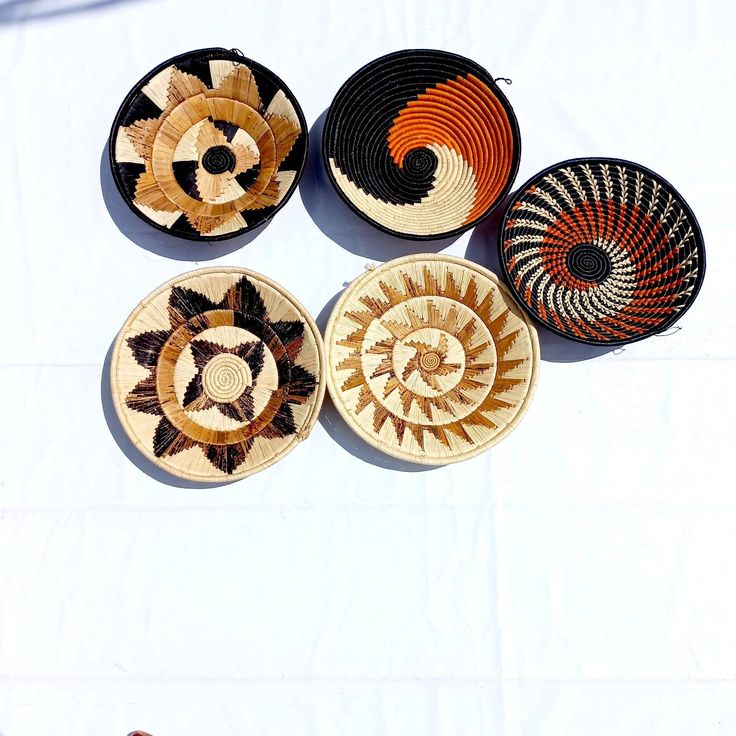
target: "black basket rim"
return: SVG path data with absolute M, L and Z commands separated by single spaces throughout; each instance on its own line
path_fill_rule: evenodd
M 701 289 L 706 269 L 706 259 L 705 246 L 701 227 L 690 205 L 675 187 L 661 175 L 641 164 L 623 158 L 596 156 L 598 157 L 579 157 L 566 159 L 546 167 L 533 175 L 514 193 L 505 210 L 498 236 L 497 246 L 501 275 L 517 303 L 535 322 L 551 332 L 575 342 L 589 345 L 614 347 L 632 344 L 664 332 L 681 319 L 695 301 Z M 510 277 L 503 251 L 504 232 L 513 207 L 529 187 L 544 176 L 565 166 L 584 163 L 605 163 L 622 165 L 649 176 L 656 180 L 677 197 L 682 208 L 691 221 L 700 265 L 691 296 L 679 312 L 672 315 L 659 326 L 656 332 L 651 331 L 632 338 L 601 341 L 580 338 L 572 335 L 541 319 L 531 311 L 526 302 L 520 295 Z
M 345 204 L 364 221 L 381 231 L 396 238 L 411 241 L 433 241 L 455 237 L 477 226 L 492 214 L 508 195 L 517 176 L 521 157 L 521 136 L 517 118 L 511 104 L 495 80 L 501 77 L 493 77 L 488 70 L 477 62 L 459 54 L 437 49 L 421 48 L 411 48 L 396 51 L 377 57 L 363 65 L 346 79 L 335 94 L 329 107 L 320 139 L 322 164 L 333 188 Z M 420 235 L 396 231 L 372 219 L 346 197 L 338 185 L 330 168 L 325 144 L 328 127 L 335 101 L 354 78 L 379 62 L 398 57 L 413 56 L 423 54 L 435 54 L 462 61 L 476 67 L 491 80 L 490 87 L 501 103 L 511 124 L 514 152 L 508 180 L 504 188 L 492 205 L 481 215 L 471 222 L 450 231 L 429 235 Z
M 309 152 L 309 139 L 307 122 L 300 104 L 291 90 L 280 77 L 262 64 L 245 56 L 238 50 L 221 47 L 208 47 L 178 54 L 159 64 L 144 75 L 128 92 L 115 115 L 108 137 L 108 159 L 116 187 L 122 199 L 133 213 L 148 225 L 175 238 L 195 242 L 214 242 L 227 240 L 252 232 L 268 223 L 290 199 L 296 190 L 304 172 Z M 214 236 L 195 235 L 188 233 L 174 233 L 168 228 L 152 221 L 136 208 L 126 195 L 114 158 L 114 146 L 115 136 L 124 111 L 146 82 L 162 70 L 178 61 L 196 56 L 204 60 L 217 58 L 238 62 L 247 66 L 253 66 L 258 71 L 271 78 L 288 96 L 298 116 L 304 137 L 304 154 L 294 180 L 289 190 L 270 215 L 257 224 L 235 232 Z

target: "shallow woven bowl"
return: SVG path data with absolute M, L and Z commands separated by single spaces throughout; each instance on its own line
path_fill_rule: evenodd
M 530 402 L 537 379 L 539 350 L 535 329 L 492 273 L 462 258 L 429 254 L 402 258 L 388 262 L 356 279 L 337 302 L 327 327 L 325 339 L 328 361 L 327 383 L 332 399 L 345 420 L 363 440 L 389 455 L 416 463 L 445 464 L 473 457 L 502 439 L 520 421 Z
M 109 148 L 112 172 L 119 191 L 132 210 L 152 226 L 180 237 L 195 240 L 221 240 L 252 230 L 270 219 L 287 200 L 296 187 L 306 160 L 308 139 L 306 122 L 298 102 L 283 82 L 268 69 L 234 51 L 218 48 L 190 52 L 170 59 L 147 74 L 126 97 L 112 127 Z
M 451 236 L 469 229 L 486 217 L 508 192 L 519 166 L 520 144 L 518 126 L 512 108 L 488 72 L 473 61 L 454 54 L 433 50 L 405 50 L 382 57 L 361 68 L 341 87 L 331 105 L 323 130 L 322 152 L 327 173 L 338 193 L 356 213 L 383 231 L 408 239 L 431 239 Z
M 555 165 L 534 176 L 518 191 L 506 211 L 499 242 L 500 263 L 515 297 L 535 319 L 554 332 L 577 341 L 598 345 L 615 345 L 636 341 L 667 329 L 690 307 L 700 288 L 705 270 L 705 254 L 701 230 L 689 206 L 673 187 L 659 175 L 635 163 L 613 158 L 572 159 Z
M 277 461 L 308 435 L 318 415 L 324 393 L 322 340 L 318 329 L 304 308 L 278 284 L 249 270 L 236 268 L 210 268 L 184 274 L 159 287 L 134 310 L 121 330 L 114 347 L 111 368 L 111 390 L 118 417 L 131 440 L 149 460 L 173 474 L 191 480 L 206 482 L 242 478 L 265 468 Z

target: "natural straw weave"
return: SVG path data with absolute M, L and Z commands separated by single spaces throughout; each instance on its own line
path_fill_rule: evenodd
M 537 174 L 518 191 L 506 212 L 499 243 L 500 260 L 507 279 L 518 301 L 546 327 L 572 340 L 599 345 L 615 345 L 639 340 L 667 329 L 690 307 L 700 288 L 705 270 L 705 253 L 701 230 L 689 206 L 673 187 L 659 175 L 635 163 L 615 159 L 593 158 L 564 161 Z
M 329 110 L 324 129 L 322 149 L 326 171 L 339 194 L 355 212 L 375 226 L 391 234 L 410 239 L 444 238 L 464 231 L 481 221 L 507 194 L 518 169 L 520 150 L 519 130 L 512 108 L 490 74 L 476 63 L 458 55 L 436 50 L 405 50 L 382 57 L 361 68 L 339 90 Z
M 535 330 L 494 274 L 466 260 L 442 255 L 424 254 L 393 260 L 359 277 L 346 290 L 334 308 L 325 336 L 329 367 L 326 381 L 334 402 L 346 422 L 368 443 L 394 457 L 425 464 L 445 464 L 473 457 L 502 439 L 521 419 L 531 399 L 537 379 L 540 352 Z
M 242 268 L 210 268 L 187 273 L 162 285 L 137 307 L 123 326 L 115 344 L 111 369 L 111 390 L 117 414 L 130 439 L 153 463 L 180 477 L 202 482 L 241 478 L 270 466 L 307 436 L 317 418 L 324 394 L 324 361 L 322 340 L 316 325 L 298 301 L 275 282 Z
M 308 138 L 304 116 L 293 94 L 275 74 L 238 52 L 216 48 L 191 52 L 168 60 L 146 75 L 127 96 L 115 119 L 110 138 L 110 157 L 114 179 L 123 197 L 135 213 L 155 227 L 181 237 L 196 240 L 217 240 L 232 237 L 262 225 L 285 203 L 298 184 L 306 159 Z

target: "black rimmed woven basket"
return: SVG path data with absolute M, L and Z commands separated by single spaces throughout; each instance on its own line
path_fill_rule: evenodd
M 326 173 L 340 196 L 359 216 L 383 231 L 402 238 L 421 240 L 444 238 L 462 233 L 484 219 L 507 194 L 518 170 L 520 154 L 520 135 L 513 109 L 491 75 L 475 62 L 455 54 L 434 50 L 404 50 L 376 59 L 352 75 L 339 90 L 329 110 L 323 131 L 322 150 Z
M 701 230 L 690 207 L 672 185 L 656 173 L 636 163 L 612 158 L 579 158 L 558 163 L 537 174 L 518 190 L 506 211 L 499 240 L 500 263 L 506 279 L 519 303 L 538 321 L 552 331 L 576 341 L 596 345 L 618 345 L 633 342 L 661 332 L 674 324 L 692 304 L 701 286 L 705 269 L 705 252 Z
M 279 77 L 265 67 L 233 50 L 210 48 L 185 53 L 160 64 L 137 83 L 125 99 L 112 126 L 109 149 L 113 178 L 122 196 L 134 213 L 156 228 L 186 239 L 212 241 L 230 238 L 256 228 L 272 218 L 294 192 L 306 163 L 308 139 L 305 117 L 295 97 Z

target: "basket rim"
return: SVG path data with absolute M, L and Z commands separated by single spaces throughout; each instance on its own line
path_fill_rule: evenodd
M 266 469 L 280 460 L 309 436 L 318 418 L 324 398 L 326 387 L 325 381 L 326 367 L 324 343 L 320 330 L 308 310 L 284 287 L 271 279 L 253 270 L 241 267 L 220 266 L 192 270 L 173 277 L 157 287 L 141 300 L 132 311 L 120 329 L 114 341 L 110 365 L 109 388 L 117 417 L 127 436 L 136 449 L 157 467 L 162 469 L 174 476 L 206 485 L 214 483 L 230 483 L 248 477 Z M 317 396 L 309 416 L 304 424 L 288 443 L 270 460 L 243 472 L 224 475 L 203 476 L 167 466 L 149 450 L 132 430 L 123 407 L 124 401 L 121 392 L 117 391 L 117 377 L 124 341 L 133 323 L 153 299 L 182 281 L 194 277 L 203 276 L 208 274 L 218 274 L 225 275 L 240 274 L 248 276 L 273 288 L 293 305 L 309 327 L 314 336 L 317 349 L 319 365 L 317 388 Z
M 537 172 L 521 185 L 511 198 L 505 210 L 498 235 L 497 248 L 501 274 L 511 294 L 523 310 L 536 323 L 545 329 L 562 337 L 578 343 L 596 346 L 608 346 L 613 347 L 631 344 L 665 332 L 683 317 L 695 301 L 702 287 L 706 269 L 706 257 L 705 246 L 701 227 L 691 207 L 678 190 L 664 177 L 646 166 L 626 159 L 612 157 L 597 156 L 593 157 L 578 157 L 562 160 Z M 583 163 L 598 163 L 621 164 L 655 179 L 667 188 L 678 198 L 683 210 L 692 222 L 700 266 L 691 296 L 680 311 L 671 316 L 658 327 L 657 332 L 650 332 L 628 339 L 607 340 L 601 341 L 581 338 L 570 334 L 544 321 L 533 313 L 526 302 L 517 291 L 511 280 L 503 250 L 504 232 L 514 204 L 519 200 L 528 187 L 544 176 L 564 166 Z
M 333 97 L 328 109 L 320 139 L 320 157 L 328 178 L 333 188 L 344 203 L 364 221 L 381 231 L 396 238 L 411 241 L 433 241 L 455 237 L 477 226 L 492 214 L 509 194 L 519 170 L 522 145 L 518 120 L 511 104 L 491 73 L 476 61 L 456 53 L 438 49 L 420 48 L 410 48 L 394 51 L 376 58 L 364 64 L 343 82 Z M 478 69 L 492 80 L 489 86 L 496 96 L 504 109 L 511 126 L 514 149 L 508 181 L 492 205 L 481 215 L 471 222 L 449 231 L 428 235 L 421 235 L 396 231 L 374 220 L 347 198 L 338 185 L 329 165 L 329 158 L 326 152 L 327 131 L 335 101 L 352 80 L 378 62 L 396 57 L 422 54 L 437 54 L 469 63 Z
M 327 388 L 332 402 L 349 428 L 368 444 L 386 455 L 416 464 L 439 467 L 464 461 L 482 454 L 505 438 L 521 421 L 527 412 L 536 392 L 539 374 L 541 353 L 536 328 L 525 311 L 520 309 L 509 290 L 493 272 L 467 259 L 440 253 L 422 253 L 409 255 L 390 260 L 358 276 L 343 290 L 332 311 L 324 333 L 325 352 L 327 357 L 326 372 Z M 419 457 L 388 446 L 378 440 L 358 423 L 345 406 L 341 399 L 333 369 L 332 353 L 333 349 L 333 333 L 345 302 L 361 285 L 382 272 L 404 264 L 414 262 L 443 262 L 465 267 L 490 279 L 518 310 L 520 317 L 528 327 L 532 349 L 532 367 L 528 390 L 518 411 L 511 421 L 489 441 L 464 453 L 448 458 Z
M 289 200 L 297 189 L 306 167 L 309 153 L 309 130 L 302 108 L 295 95 L 282 79 L 267 67 L 235 50 L 222 47 L 207 47 L 178 54 L 159 64 L 148 72 L 134 84 L 121 103 L 114 117 L 107 140 L 108 159 L 114 182 L 122 200 L 136 216 L 150 226 L 175 238 L 198 243 L 218 242 L 234 238 L 252 232 L 271 221 Z M 255 67 L 257 71 L 264 72 L 271 77 L 288 96 L 298 116 L 304 137 L 304 155 L 297 171 L 294 181 L 282 200 L 276 206 L 272 213 L 254 226 L 249 226 L 236 232 L 213 236 L 196 235 L 189 233 L 178 233 L 147 218 L 132 202 L 126 195 L 114 156 L 115 138 L 123 114 L 134 97 L 140 93 L 140 88 L 151 78 L 170 65 L 196 55 L 204 59 L 222 58 Z

